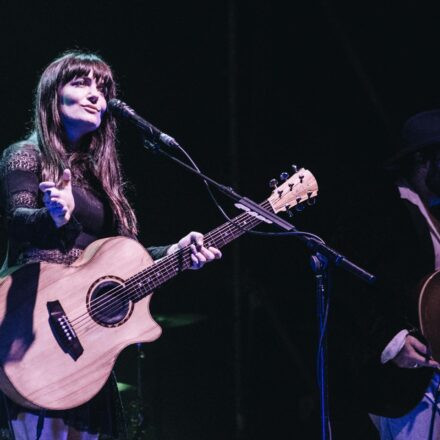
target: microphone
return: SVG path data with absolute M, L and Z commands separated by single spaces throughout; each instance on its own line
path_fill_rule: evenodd
M 113 114 L 128 120 L 143 131 L 147 139 L 152 142 L 160 142 L 170 147 L 179 147 L 179 145 L 175 139 L 160 130 L 137 114 L 135 111 L 124 102 L 118 99 L 110 99 L 107 104 L 109 111 Z

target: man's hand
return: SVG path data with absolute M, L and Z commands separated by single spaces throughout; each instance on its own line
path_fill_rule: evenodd
M 213 247 L 205 248 L 203 240 L 203 234 L 196 232 L 191 232 L 183 237 L 177 244 L 173 244 L 168 250 L 168 254 L 175 252 L 189 245 L 192 252 L 191 255 L 192 264 L 190 268 L 195 270 L 203 267 L 205 263 L 221 258 L 222 254 L 219 249 Z
M 71 183 L 71 172 L 69 169 L 65 169 L 63 173 L 62 180 L 58 187 L 53 181 L 44 181 L 39 184 L 39 189 L 44 192 L 43 201 L 57 227 L 58 228 L 67 223 L 70 219 L 75 206 Z
M 392 360 L 395 364 L 401 368 L 415 368 L 424 367 L 439 368 L 440 364 L 433 360 L 429 353 L 427 346 L 413 336 L 408 335 L 405 340 L 405 344 L 397 355 Z

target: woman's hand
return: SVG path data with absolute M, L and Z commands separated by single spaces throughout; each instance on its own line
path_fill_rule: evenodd
M 69 169 L 65 169 L 63 173 L 61 184 L 57 186 L 51 181 L 45 181 L 40 183 L 39 186 L 40 190 L 44 192 L 43 201 L 58 229 L 59 228 L 67 223 L 70 219 L 75 206 L 74 198 L 72 193 L 71 178 L 71 172 Z
M 199 269 L 204 266 L 204 264 L 213 260 L 222 258 L 222 254 L 220 250 L 214 247 L 205 248 L 203 240 L 204 240 L 203 234 L 196 232 L 191 232 L 183 237 L 178 243 L 174 244 L 169 248 L 167 253 L 170 254 L 179 250 L 189 245 L 191 250 L 191 257 L 192 263 L 190 268 L 195 270 Z
M 405 344 L 400 351 L 395 357 L 392 361 L 398 366 L 402 368 L 413 368 L 426 367 L 439 368 L 440 366 L 438 362 L 434 361 L 429 354 L 427 346 L 420 341 L 416 338 L 410 335 L 408 335 L 405 340 Z

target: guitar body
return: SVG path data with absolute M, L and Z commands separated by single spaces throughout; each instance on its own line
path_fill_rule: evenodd
M 419 298 L 419 320 L 422 333 L 427 340 L 434 360 L 440 363 L 440 327 L 439 323 L 440 311 L 440 270 L 429 275 L 422 280 Z
M 29 408 L 66 409 L 78 406 L 88 401 L 102 388 L 109 376 L 119 353 L 128 345 L 139 342 L 149 342 L 159 338 L 162 329 L 152 318 L 149 311 L 150 294 L 135 302 L 122 298 L 115 304 L 110 302 L 112 295 L 117 295 L 126 279 L 153 264 L 151 257 L 138 242 L 124 237 L 113 237 L 96 241 L 86 248 L 82 256 L 71 266 L 43 263 L 32 263 L 13 269 L 0 280 L 0 388 L 14 401 Z

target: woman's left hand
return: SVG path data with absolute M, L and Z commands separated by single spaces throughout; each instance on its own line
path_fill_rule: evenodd
M 172 245 L 168 250 L 168 254 L 175 252 L 189 245 L 192 252 L 191 255 L 192 265 L 189 267 L 194 270 L 199 269 L 203 267 L 205 263 L 221 258 L 222 254 L 220 250 L 212 246 L 207 249 L 204 245 L 204 238 L 202 233 L 192 231 L 181 239 L 178 243 Z

